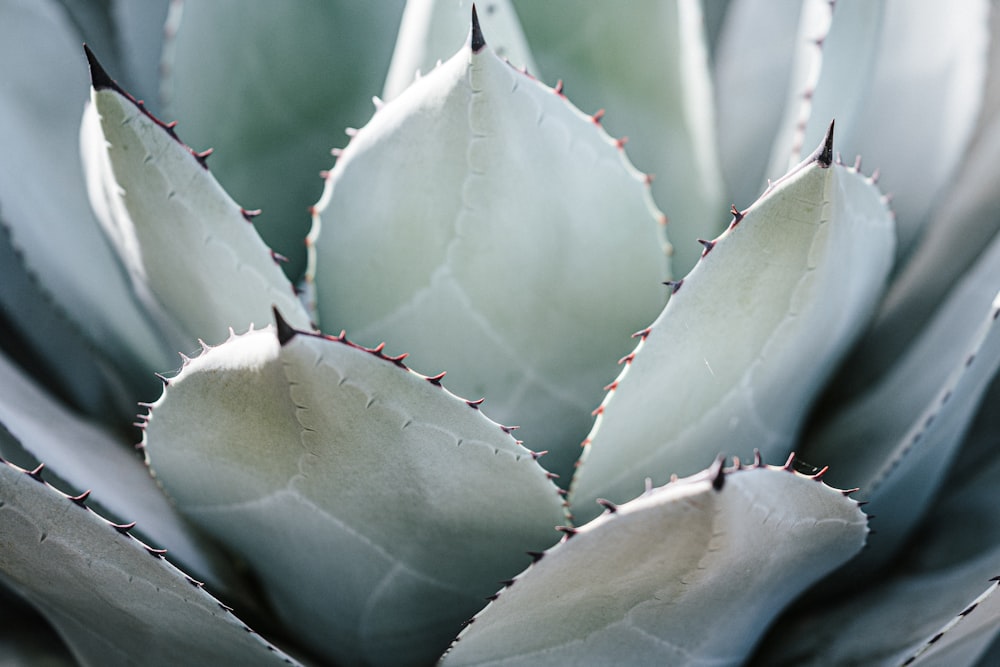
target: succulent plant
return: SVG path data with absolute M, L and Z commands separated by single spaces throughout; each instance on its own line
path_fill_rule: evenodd
M 1000 24 L 994 2 L 679 1 L 672 3 L 527 2 L 242 3 L 0 0 L 0 53 L 7 64 L 0 100 L 0 470 L 0 657 L 11 664 L 302 664 L 377 665 L 837 664 L 990 665 L 1000 658 L 1000 516 L 994 374 L 1000 364 L 1000 198 L 996 195 Z M 338 130 L 354 125 L 349 140 L 326 165 Z M 385 80 L 373 114 L 362 106 Z

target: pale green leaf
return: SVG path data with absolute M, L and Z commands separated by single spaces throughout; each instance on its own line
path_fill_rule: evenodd
M 626 5 L 590 0 L 515 1 L 542 77 L 550 84 L 563 80 L 568 97 L 579 107 L 590 112 L 607 110 L 602 121 L 612 135 L 631 138 L 625 149 L 638 168 L 655 176 L 652 185 L 653 197 L 671 220 L 668 230 L 674 250 L 673 262 L 678 275 L 687 272 L 698 259 L 698 238 L 712 238 L 723 228 L 726 206 L 716 139 L 715 113 L 701 5 L 697 0 L 630 2 Z
M 245 206 L 262 210 L 258 229 L 268 245 L 289 259 L 288 275 L 296 280 L 305 267 L 305 251 L 302 241 L 309 229 L 308 207 L 323 191 L 319 171 L 329 167 L 329 149 L 343 144 L 345 129 L 363 124 L 372 114 L 371 98 L 381 90 L 403 7 L 403 0 L 380 0 L 376 2 L 281 2 L 278 6 L 270 0 L 213 0 L 209 2 L 175 2 L 163 58 L 164 76 L 162 91 L 164 115 L 180 120 L 185 140 L 195 147 L 215 147 L 211 168 L 228 193 Z
M 552 452 L 545 464 L 565 475 L 570 470 L 604 385 L 615 374 L 614 360 L 630 348 L 629 335 L 650 321 L 663 304 L 664 236 L 646 184 L 625 157 L 619 145 L 562 96 L 499 59 L 487 45 L 475 52 L 469 45 L 380 110 L 349 144 L 332 170 L 310 236 L 320 323 L 328 330 L 346 329 L 354 339 L 371 346 L 388 339 L 410 352 L 413 367 L 432 374 L 447 368 L 450 386 L 462 395 L 488 398 L 487 413 L 496 420 L 522 426 L 519 435 L 536 448 Z
M 166 562 L 158 553 L 128 534 L 129 525 L 113 525 L 83 505 L 82 499 L 70 498 L 42 481 L 40 471 L 27 472 L 0 459 L 0 564 L 0 576 L 6 584 L 33 604 L 53 625 L 83 665 L 270 664 L 293 664 L 291 660 L 250 630 L 223 605 L 202 589 L 201 585 Z M 8 437 L 6 430 L 0 430 L 0 438 Z
M 438 63 L 454 54 L 463 44 L 468 34 L 472 0 L 408 0 L 383 90 L 383 100 L 388 101 L 394 99 L 420 75 L 431 71 Z M 490 46 L 498 56 L 506 59 L 515 67 L 527 69 L 529 73 L 537 73 L 537 67 L 533 60 L 516 14 L 510 0 L 493 0 L 480 5 L 479 18 L 484 32 L 490 36 Z
M 1000 12 L 994 10 L 990 17 L 990 60 L 982 110 L 967 151 L 960 163 L 950 186 L 938 197 L 918 245 L 892 281 L 871 328 L 853 355 L 840 389 L 846 394 L 856 391 L 892 366 L 931 319 L 935 309 L 952 290 L 961 277 L 983 252 L 1000 228 L 1000 200 L 996 196 L 996 183 L 1000 182 L 1000 163 L 994 158 L 1000 151 Z
M 804 589 L 862 549 L 867 532 L 866 519 L 856 502 L 813 478 L 785 469 L 759 465 L 723 472 L 720 459 L 716 468 L 650 491 L 577 529 L 518 577 L 462 633 L 445 658 L 442 665 L 607 665 L 611 664 L 728 665 L 742 662 L 776 614 Z
M 915 657 L 914 665 L 971 665 L 1000 633 L 1000 594 L 991 580 L 1000 573 L 1000 516 L 997 512 L 1000 490 L 996 483 L 1000 462 L 995 456 L 996 442 L 995 429 L 975 433 L 991 456 L 984 465 L 959 468 L 897 560 L 875 579 L 865 583 L 838 575 L 836 590 L 851 593 L 838 599 L 823 600 L 808 608 L 798 608 L 777 624 L 753 664 L 768 667 L 819 665 L 864 665 L 898 667 Z M 872 517 L 871 545 L 890 522 L 879 515 Z M 987 417 L 997 411 L 985 408 Z
M 803 3 L 799 0 L 731 0 L 725 14 L 716 46 L 713 73 L 716 97 L 718 144 L 720 148 L 720 161 L 729 196 L 740 206 L 757 198 L 767 177 L 767 162 L 784 116 L 798 41 L 798 27 Z
M 930 323 L 899 360 L 877 383 L 859 395 L 810 432 L 799 451 L 806 459 L 830 465 L 832 482 L 861 487 L 859 498 L 871 501 L 871 511 L 886 520 L 861 561 L 866 569 L 885 562 L 917 522 L 939 486 L 988 385 L 1000 366 L 1000 293 L 1000 239 L 996 239 L 949 294 Z
M 150 311 L 164 310 L 161 320 L 164 326 L 174 323 L 186 338 L 182 351 L 198 338 L 216 342 L 226 339 L 229 328 L 269 322 L 272 305 L 277 305 L 297 327 L 309 327 L 309 319 L 274 256 L 257 234 L 244 211 L 224 191 L 204 164 L 205 157 L 195 153 L 178 139 L 172 128 L 157 120 L 112 81 L 89 52 L 93 82 L 92 103 L 84 117 L 81 133 L 91 202 L 128 269 L 137 291 L 144 295 Z
M 948 189 L 968 148 L 982 104 L 987 71 L 991 28 L 989 0 L 942 4 L 933 0 L 886 0 L 877 45 L 865 67 L 871 67 L 871 80 L 859 105 L 851 114 L 853 122 L 845 126 L 838 142 L 846 160 L 861 154 L 866 163 L 881 170 L 881 187 L 892 194 L 899 231 L 899 254 L 907 253 L 927 221 L 936 199 Z M 869 24 L 859 21 L 856 34 L 845 39 L 855 45 L 868 43 Z M 818 140 L 826 117 L 811 120 L 807 143 Z M 849 89 L 865 79 L 855 74 L 837 78 L 838 83 Z M 830 96 L 841 99 L 854 97 L 847 91 L 832 90 Z M 844 62 L 839 56 L 833 62 Z
M 3 0 L 0 4 L 0 59 L 8 64 L 0 104 L 0 216 L 9 231 L 9 248 L 21 256 L 24 267 L 5 261 L 0 268 L 0 280 L 14 281 L 26 274 L 36 281 L 40 298 L 50 298 L 56 311 L 62 311 L 109 365 L 108 374 L 141 388 L 151 369 L 172 363 L 173 353 L 134 299 L 128 279 L 88 206 L 86 187 L 80 171 L 79 122 L 87 94 L 85 64 L 79 49 L 81 41 L 57 4 L 49 1 Z M 61 349 L 49 349 L 54 359 L 59 360 Z
M 280 344 L 273 327 L 236 337 L 188 362 L 154 406 L 145 434 L 146 454 L 158 478 L 184 514 L 243 556 L 255 570 L 280 617 L 309 645 L 345 664 L 422 664 L 435 659 L 500 580 L 514 575 L 529 561 L 524 551 L 544 549 L 557 539 L 553 527 L 566 519 L 556 487 L 527 450 L 473 405 L 447 392 L 433 380 L 409 371 L 396 359 L 335 339 L 292 332 L 282 321 Z
M 873 182 L 852 169 L 827 162 L 832 150 L 832 133 L 820 149 L 771 188 L 747 211 L 737 212 L 729 229 L 716 239 L 693 271 L 678 285 L 668 305 L 646 333 L 603 403 L 571 490 L 575 514 L 592 517 L 591 504 L 598 496 L 620 503 L 639 492 L 647 475 L 662 483 L 670 473 L 689 474 L 706 466 L 721 450 L 745 458 L 757 447 L 767 457 L 781 458 L 791 450 L 807 408 L 874 308 L 890 266 L 894 241 L 892 216 Z
M 171 560 L 183 564 L 186 570 L 221 590 L 235 591 L 236 579 L 227 569 L 232 565 L 216 548 L 182 519 L 163 494 L 132 446 L 106 429 L 71 412 L 44 392 L 9 361 L 0 354 L 0 425 L 6 428 L 31 459 L 23 461 L 10 449 L 0 448 L 0 456 L 21 466 L 46 461 L 52 470 L 77 493 L 92 491 L 106 514 L 120 521 L 137 521 L 142 537 L 159 547 L 169 547 Z

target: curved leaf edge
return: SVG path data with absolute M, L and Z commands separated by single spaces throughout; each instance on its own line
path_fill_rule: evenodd
M 98 501 L 89 499 L 92 493 L 88 490 L 76 495 L 67 494 L 51 484 L 44 478 L 45 464 L 40 462 L 34 469 L 27 470 L 0 457 L 0 465 L 26 476 L 43 487 L 47 491 L 66 500 L 70 505 L 81 509 L 91 518 L 105 524 L 116 532 L 120 539 L 124 539 L 159 562 L 171 577 L 178 578 L 190 586 L 209 604 L 217 606 L 229 623 L 238 625 L 249 635 L 253 636 L 263 649 L 282 662 L 289 665 L 299 665 L 299 662 L 255 631 L 234 613 L 234 609 L 218 599 L 206 590 L 205 583 L 195 579 L 172 563 L 166 558 L 167 550 L 150 546 L 131 533 L 136 527 L 136 522 L 116 523 L 107 519 L 91 507 L 88 501 L 96 505 Z M 11 588 L 20 598 L 23 594 L 15 587 Z
M 710 481 L 713 489 L 718 492 L 724 488 L 727 476 L 750 470 L 763 469 L 782 471 L 817 482 L 849 499 L 861 510 L 864 504 L 849 497 L 860 489 L 838 489 L 827 484 L 822 480 L 828 471 L 827 467 L 817 468 L 798 459 L 796 453 L 791 453 L 783 464 L 778 466 L 763 463 L 760 452 L 755 449 L 753 461 L 745 463 L 738 457 L 732 457 L 732 465 L 726 466 L 727 457 L 721 454 L 716 459 L 712 466 L 692 475 L 681 478 L 674 473 L 667 484 L 654 488 L 651 479 L 647 478 L 645 491 L 628 502 L 633 502 L 678 485 L 687 485 Z M 509 580 L 500 582 L 501 588 L 487 599 L 489 603 L 476 614 L 465 621 L 462 630 L 442 657 L 444 658 L 469 630 L 470 626 L 489 609 L 502 594 L 519 580 L 547 555 L 556 549 L 563 548 L 578 531 L 577 527 L 566 525 L 555 528 L 564 534 L 558 543 L 542 552 L 527 552 L 533 561 L 524 571 Z M 604 499 L 597 499 L 597 503 L 605 509 L 602 513 L 583 526 L 595 527 L 606 521 L 613 520 L 621 505 Z M 867 521 L 872 518 L 865 515 Z

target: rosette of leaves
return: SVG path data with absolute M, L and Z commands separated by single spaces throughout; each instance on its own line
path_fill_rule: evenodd
M 2 656 L 16 662 L 318 664 L 991 664 L 999 626 L 995 395 L 1000 257 L 996 239 L 997 25 L 994 3 L 696 3 L 438 3 L 145 3 L 2 0 L 0 49 L 10 67 L 1 94 L 0 426 L 0 578 L 4 592 Z M 128 427 L 141 400 L 140 434 Z

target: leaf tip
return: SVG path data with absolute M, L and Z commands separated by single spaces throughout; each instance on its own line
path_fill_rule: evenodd
M 279 344 L 283 346 L 289 342 L 298 332 L 285 320 L 276 306 L 272 306 L 272 312 L 274 317 Z
M 91 76 L 91 81 L 92 85 L 95 90 L 108 89 L 119 91 L 119 87 L 103 67 L 87 44 L 84 44 L 84 50 L 87 58 Z
M 835 120 L 831 120 L 823 140 L 811 157 L 812 161 L 814 161 L 822 168 L 827 168 L 831 166 L 834 160 L 833 141 Z
M 473 4 L 471 15 L 471 49 L 473 53 L 479 53 L 487 45 L 481 29 L 475 4 Z

